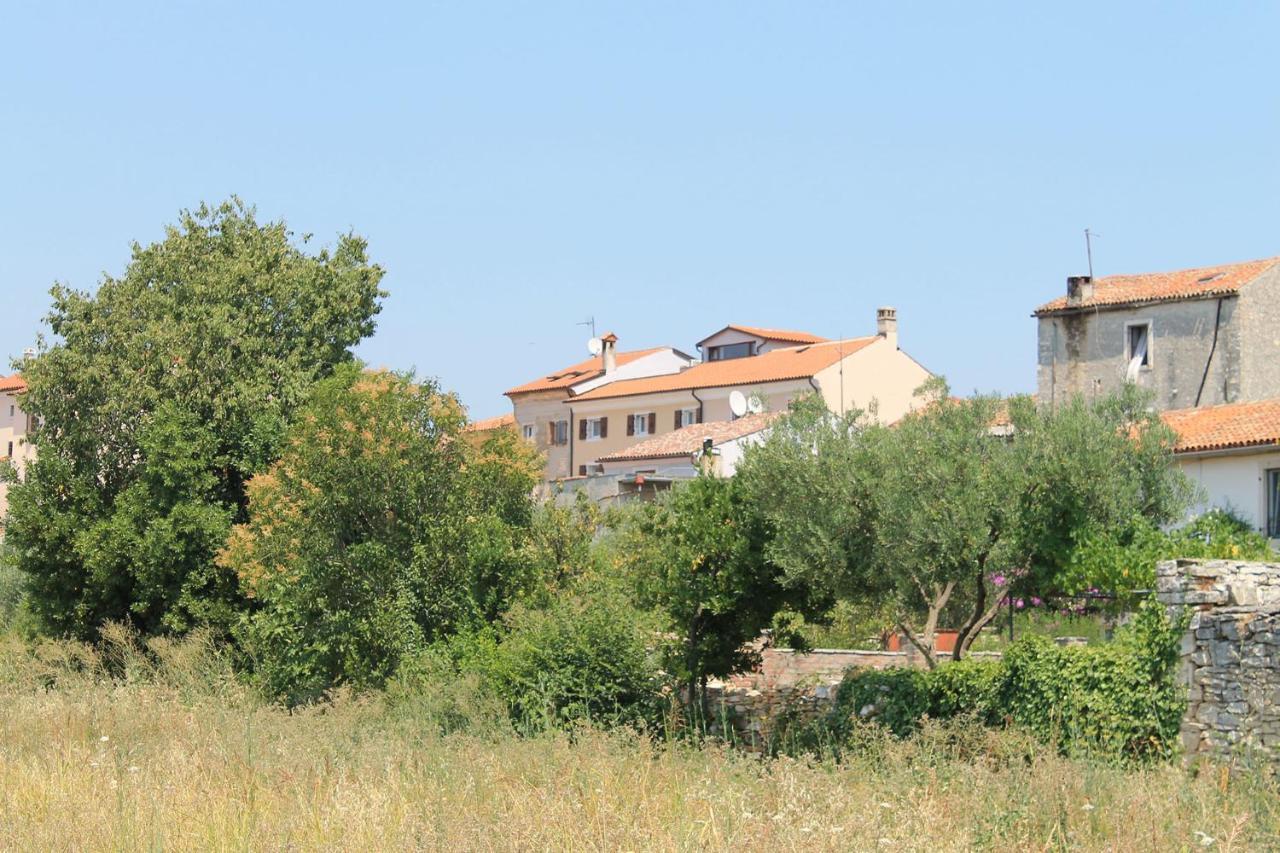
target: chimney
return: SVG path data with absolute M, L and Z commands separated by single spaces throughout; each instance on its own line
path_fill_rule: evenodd
M 1093 298 L 1094 292 L 1093 280 L 1091 276 L 1070 276 L 1067 280 L 1067 289 L 1068 305 L 1078 305 Z
M 606 375 L 614 373 L 617 367 L 616 356 L 616 352 L 617 336 L 611 332 L 604 335 L 601 339 L 603 368 Z
M 884 338 L 894 349 L 898 349 L 898 337 L 896 307 L 883 306 L 877 309 L 876 315 L 878 336 Z

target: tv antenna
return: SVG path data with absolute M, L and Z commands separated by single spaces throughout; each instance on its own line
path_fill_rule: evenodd
M 596 330 L 596 325 L 594 315 L 588 317 L 585 321 L 579 322 L 575 325 L 587 326 L 590 328 L 591 334 L 591 338 L 594 339 L 597 337 Z
M 1091 244 L 1092 239 L 1101 236 L 1087 227 L 1083 230 L 1086 242 L 1086 247 L 1088 267 L 1088 273 L 1091 280 L 1093 276 Z

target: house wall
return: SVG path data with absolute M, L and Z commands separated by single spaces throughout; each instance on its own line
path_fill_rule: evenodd
M 842 362 L 831 366 L 818 373 L 815 379 L 830 410 L 843 413 L 856 408 L 869 410 L 874 406 L 879 420 L 884 424 L 896 421 L 919 404 L 914 393 L 932 374 L 900 350 L 882 339 L 846 357 Z
M 1089 397 L 1114 393 L 1125 383 L 1127 337 L 1126 324 L 1150 321 L 1153 327 L 1150 340 L 1151 366 L 1142 370 L 1137 384 L 1153 391 L 1158 410 L 1196 406 L 1196 397 L 1211 351 L 1213 355 L 1200 406 L 1239 401 L 1242 397 L 1242 347 L 1239 298 L 1223 297 L 1221 323 L 1216 349 L 1212 346 L 1218 299 L 1191 300 L 1109 310 L 1093 310 L 1038 319 L 1038 390 L 1041 401 L 1059 403 L 1077 395 Z
M 1260 400 L 1280 397 L 1280 265 L 1276 265 L 1242 290 L 1239 299 L 1239 319 L 1241 331 L 1241 375 L 1240 400 Z
M 533 445 L 546 457 L 545 479 L 549 481 L 571 476 L 569 465 L 569 445 L 551 445 L 550 440 L 549 425 L 556 420 L 569 420 L 570 414 L 566 401 L 568 395 L 562 390 L 523 394 L 513 399 L 513 408 L 516 420 L 517 433 L 523 435 L 523 427 L 531 424 L 534 428 Z
M 1280 451 L 1269 451 L 1197 456 L 1178 456 L 1179 468 L 1203 490 L 1202 498 L 1190 512 L 1190 516 L 1198 515 L 1212 508 L 1229 509 L 1237 514 L 1259 532 L 1265 531 L 1266 495 L 1265 471 L 1280 468 Z
M 34 448 L 25 441 L 29 430 L 29 418 L 18 403 L 16 394 L 0 394 L 0 458 L 10 455 L 9 448 L 11 443 L 13 449 L 10 461 L 20 476 L 24 473 L 26 464 L 34 455 Z M 7 502 L 8 484 L 0 483 L 0 520 L 7 514 Z
M 755 395 L 761 398 L 766 411 L 784 411 L 793 399 L 815 392 L 806 379 L 756 385 L 675 391 L 610 399 L 569 402 L 574 414 L 574 435 L 573 470 L 576 475 L 579 465 L 594 464 L 596 459 L 621 451 L 652 436 L 626 436 L 626 415 L 655 412 L 657 430 L 655 434 L 664 434 L 674 430 L 674 412 L 679 409 L 698 407 L 701 398 L 703 422 L 733 420 L 729 399 L 733 391 L 740 391 L 747 396 Z M 608 436 L 604 439 L 582 441 L 579 437 L 579 420 L 608 416 Z

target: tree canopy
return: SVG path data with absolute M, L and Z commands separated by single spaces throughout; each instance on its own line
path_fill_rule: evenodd
M 1089 532 L 1126 529 L 1137 515 L 1158 523 L 1172 520 L 1186 505 L 1191 488 L 1172 463 L 1170 434 L 1135 391 L 1089 404 L 1080 399 L 1054 409 L 1038 409 L 1030 398 L 951 398 L 940 383 L 922 389 L 924 406 L 892 426 L 880 425 L 858 413 L 837 418 L 814 406 L 802 406 L 777 425 L 762 446 L 749 450 L 738 473 L 748 494 L 774 533 L 766 554 L 786 570 L 789 581 L 828 586 L 838 594 L 857 599 L 887 598 L 896 606 L 898 627 L 933 662 L 935 629 L 944 618 L 960 631 L 954 657 L 963 656 L 1012 590 L 1045 594 L 1056 591 L 1079 538 Z
M 12 487 L 6 535 L 30 580 L 32 609 L 48 631 L 91 637 L 107 620 L 128 621 L 144 632 L 183 631 L 200 622 L 228 625 L 243 603 L 233 574 L 217 567 L 213 559 L 233 522 L 245 516 L 247 479 L 274 461 L 290 420 L 315 383 L 352 358 L 350 348 L 373 331 L 383 271 L 367 259 L 365 240 L 353 234 L 340 235 L 334 247 L 309 254 L 282 222 L 258 223 L 254 210 L 236 200 L 183 212 L 158 243 L 133 246 L 131 261 L 121 277 L 105 276 L 94 293 L 56 285 L 47 321 L 55 338 L 23 370 L 29 388 L 22 405 L 39 423 L 32 437 L 37 454 L 22 483 Z

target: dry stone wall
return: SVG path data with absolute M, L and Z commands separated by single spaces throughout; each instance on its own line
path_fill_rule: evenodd
M 1182 745 L 1189 761 L 1205 755 L 1220 760 L 1276 761 L 1280 756 L 1280 563 L 1181 560 L 1164 562 L 1157 567 L 1157 596 L 1166 606 L 1193 608 L 1192 622 L 1183 641 L 1181 678 L 1188 691 L 1188 707 L 1181 730 Z

